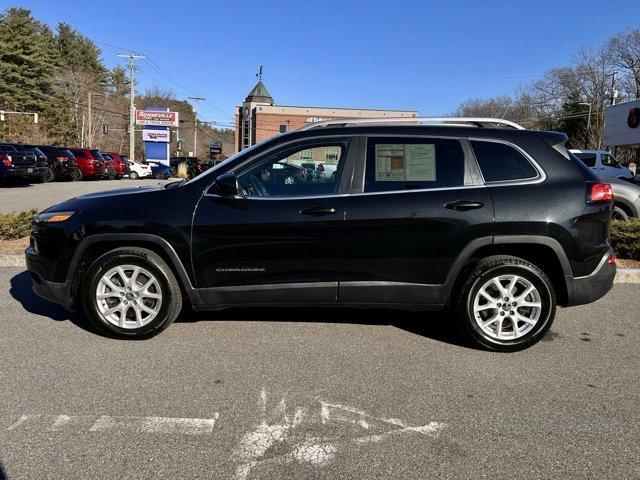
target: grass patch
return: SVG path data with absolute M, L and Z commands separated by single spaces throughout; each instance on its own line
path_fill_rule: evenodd
M 33 209 L 32 210 L 19 212 L 15 212 L 4 214 L 0 214 L 0 239 L 17 239 L 29 235 L 31 228 L 31 223 L 37 212 L 37 210 Z

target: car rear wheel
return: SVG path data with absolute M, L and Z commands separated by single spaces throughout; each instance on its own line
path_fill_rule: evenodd
M 41 178 L 42 183 L 48 183 L 52 182 L 55 178 L 55 174 L 53 170 L 50 168 L 48 168 Z
M 629 218 L 628 214 L 621 208 L 619 206 L 615 206 L 613 211 L 612 214 L 612 219 L 614 220 L 627 221 Z
M 156 179 L 162 180 L 166 177 L 165 176 L 163 173 L 164 172 L 157 172 L 155 175 Z
M 130 179 L 137 180 L 139 177 L 138 173 L 134 171 L 132 171 L 129 175 Z
M 118 248 L 103 255 L 94 262 L 87 272 L 81 294 L 84 311 L 94 326 L 102 332 L 118 338 L 147 338 L 160 332 L 169 326 L 178 315 L 182 307 L 181 291 L 172 270 L 160 256 L 147 249 L 130 247 L 132 248 Z
M 460 331 L 473 345 L 484 349 L 498 351 L 515 351 L 524 349 L 536 343 L 546 334 L 554 320 L 556 305 L 555 294 L 552 284 L 544 272 L 534 265 L 520 258 L 507 256 L 496 256 L 480 261 L 461 289 L 457 306 L 457 322 Z
M 75 182 L 76 181 L 80 181 L 83 177 L 82 171 L 78 168 L 79 169 L 75 169 L 69 176 L 70 180 Z

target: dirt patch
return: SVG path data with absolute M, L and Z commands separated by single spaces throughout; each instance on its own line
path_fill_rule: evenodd
M 640 261 L 635 260 L 623 259 L 617 259 L 617 264 L 618 268 L 640 269 Z
M 18 239 L 6 240 L 0 240 L 0 254 L 22 254 L 29 244 L 29 237 L 27 236 Z

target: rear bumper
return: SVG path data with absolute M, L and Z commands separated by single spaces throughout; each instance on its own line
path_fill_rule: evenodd
M 5 169 L 2 173 L 1 177 L 12 177 L 35 178 L 39 178 L 43 176 L 47 171 L 48 167 L 26 167 L 19 166 L 15 167 L 10 167 Z
M 43 258 L 35 252 L 31 245 L 25 252 L 27 270 L 28 270 L 31 277 L 34 293 L 40 297 L 61 305 L 66 309 L 71 310 L 73 307 L 73 300 L 71 296 L 71 282 L 53 282 L 44 278 L 50 274 L 50 270 Z
M 603 297 L 612 288 L 616 272 L 616 265 L 609 263 L 609 257 L 615 253 L 611 248 L 603 257 L 595 270 L 591 274 L 580 277 L 566 276 L 567 289 L 568 299 L 567 306 L 581 305 L 591 303 Z

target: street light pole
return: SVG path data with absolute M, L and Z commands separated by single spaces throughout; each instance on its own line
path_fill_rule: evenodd
M 195 101 L 193 108 L 194 114 L 194 156 L 197 157 L 197 130 L 198 126 L 197 119 L 197 102 L 206 100 L 205 98 L 201 97 L 191 97 L 191 96 L 187 98 Z

